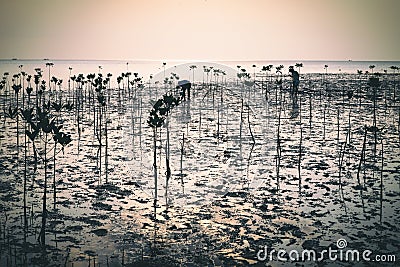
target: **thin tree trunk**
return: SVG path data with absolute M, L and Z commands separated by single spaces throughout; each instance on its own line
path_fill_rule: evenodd
M 183 132 L 182 138 L 181 149 L 180 153 L 181 151 L 180 164 L 180 173 L 182 189 L 183 192 L 181 193 L 184 193 L 184 189 L 183 172 L 183 163 L 184 147 L 185 135 Z
M 357 180 L 359 185 L 361 184 L 360 181 L 360 176 L 361 168 L 364 157 L 366 145 L 367 129 L 367 127 L 365 127 L 364 137 L 363 142 L 362 150 L 360 156 L 360 160 L 358 165 L 357 176 Z
M 108 184 L 108 125 L 107 113 L 107 109 L 105 106 L 104 110 L 105 108 L 105 166 L 106 184 Z
M 154 180 L 154 185 L 155 189 L 154 196 L 154 220 L 156 220 L 156 215 L 157 201 L 158 193 L 157 182 L 158 184 L 157 177 L 157 147 L 156 143 L 157 135 L 157 129 L 155 126 L 153 129 L 153 145 L 154 149 L 153 154 L 153 162 Z
M 56 148 L 57 142 L 55 142 L 53 156 L 53 191 L 54 205 L 53 209 L 56 210 Z
M 167 137 L 165 146 L 166 160 L 166 186 L 165 193 L 166 205 L 168 208 L 168 184 L 171 176 L 170 161 L 170 150 L 169 152 L 170 147 L 169 136 L 170 138 L 169 127 L 169 118 L 167 114 L 166 125 Z
M 250 108 L 248 105 L 248 117 L 247 115 L 248 120 L 248 124 L 250 133 L 252 138 L 253 144 L 254 146 L 255 144 L 255 139 L 251 128 L 250 115 Z
M 381 143 L 382 155 L 381 160 L 381 164 L 380 181 L 380 224 L 382 224 L 383 210 L 383 177 L 384 159 L 384 150 L 383 139 L 382 137 Z
M 302 150 L 302 145 L 303 133 L 303 129 L 300 121 L 300 139 L 299 148 L 298 165 L 298 170 L 299 186 L 299 192 L 301 192 L 302 183 L 301 178 L 301 166 Z
M 41 240 L 41 244 L 42 248 L 45 248 L 46 244 L 45 234 L 46 228 L 47 210 L 46 206 L 47 196 L 47 140 L 47 133 L 45 134 L 44 149 L 44 188 L 43 197 L 42 216 L 42 226 L 40 236 Z

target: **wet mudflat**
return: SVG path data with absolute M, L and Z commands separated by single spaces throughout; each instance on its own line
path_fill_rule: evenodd
M 280 260 L 257 260 L 257 253 L 266 246 L 270 249 L 298 250 L 311 249 L 319 252 L 329 247 L 337 249 L 337 239 L 347 240 L 346 249 L 371 250 L 375 254 L 398 254 L 400 243 L 399 233 L 400 217 L 400 134 L 399 77 L 392 75 L 380 76 L 378 86 L 368 80 L 373 75 L 335 74 L 304 74 L 298 95 L 290 93 L 290 82 L 285 80 L 281 86 L 272 78 L 265 82 L 263 88 L 239 81 L 228 83 L 197 83 L 192 90 L 190 99 L 183 100 L 168 115 L 168 134 L 165 126 L 158 127 L 156 137 L 157 179 L 157 204 L 154 210 L 154 189 L 153 130 L 148 124 L 149 113 L 157 99 L 169 92 L 176 96 L 174 85 L 143 84 L 116 88 L 104 87 L 104 107 L 94 88 L 86 84 L 44 91 L 44 99 L 53 102 L 72 103 L 74 107 L 56 112 L 52 106 L 51 116 L 72 139 L 66 146 L 56 145 L 56 161 L 52 161 L 53 143 L 41 134 L 32 142 L 28 137 L 25 156 L 25 129 L 32 130 L 21 117 L 17 120 L 9 108 L 24 105 L 35 109 L 35 93 L 22 101 L 22 91 L 16 94 L 11 86 L 1 92 L 0 104 L 3 109 L 0 126 L 0 211 L 0 266 L 245 266 L 286 265 Z M 47 216 L 44 247 L 42 240 L 43 195 L 45 180 L 47 185 Z M 325 260 L 317 263 L 323 266 L 348 266 L 354 263 Z M 26 189 L 27 223 L 24 223 L 23 195 L 24 175 L 27 181 Z M 168 153 L 171 175 L 167 182 L 166 157 Z M 50 152 L 45 176 L 44 150 Z M 309 261 L 298 263 L 313 266 L 318 262 Z M 54 205 L 54 176 L 57 192 Z

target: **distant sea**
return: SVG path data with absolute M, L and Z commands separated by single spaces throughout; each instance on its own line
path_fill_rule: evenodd
M 9 72 L 12 75 L 19 72 L 19 66 L 23 65 L 21 69 L 29 74 L 34 74 L 34 68 L 42 68 L 44 75 L 44 79 L 48 79 L 47 75 L 48 71 L 46 63 L 51 62 L 55 65 L 51 69 L 51 76 L 67 80 L 69 76 L 70 72 L 69 68 L 72 68 L 71 72 L 72 76 L 81 73 L 85 74 L 92 73 L 112 73 L 114 78 L 124 72 L 139 73 L 139 76 L 147 80 L 150 75 L 156 76 L 156 75 L 164 72 L 163 62 L 166 63 L 165 67 L 166 75 L 180 69 L 180 74 L 182 79 L 190 79 L 192 74 L 187 66 L 194 63 L 198 66 L 195 74 L 196 79 L 200 79 L 202 72 L 202 67 L 212 63 L 220 64 L 224 67 L 231 68 L 231 73 L 235 72 L 238 66 L 245 69 L 251 74 L 260 70 L 262 66 L 271 65 L 275 66 L 284 65 L 284 73 L 287 73 L 288 67 L 297 63 L 303 63 L 300 73 L 325 73 L 324 65 L 328 65 L 328 73 L 352 73 L 356 74 L 357 70 L 370 71 L 369 66 L 374 65 L 374 71 L 383 73 L 386 69 L 388 73 L 392 73 L 391 66 L 396 66 L 400 67 L 400 61 L 341 61 L 309 60 L 299 61 L 286 60 L 280 61 L 276 60 L 266 61 L 203 61 L 169 61 L 147 60 L 140 61 L 130 60 L 59 60 L 55 59 L 45 60 L 10 60 L 0 60 L 0 76 L 5 72 Z M 184 71 L 178 66 L 182 65 L 186 67 Z M 251 67 L 256 64 L 256 68 Z

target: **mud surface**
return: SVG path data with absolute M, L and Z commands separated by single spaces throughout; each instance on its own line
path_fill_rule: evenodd
M 93 94 L 89 87 L 45 94 L 46 98 L 69 100 L 75 103 L 73 111 L 62 111 L 58 117 L 65 132 L 71 134 L 72 142 L 57 154 L 55 170 L 57 190 L 56 210 L 53 201 L 53 160 L 48 163 L 48 174 L 46 247 L 45 252 L 38 241 L 41 226 L 44 179 L 44 163 L 40 158 L 35 172 L 32 142 L 27 144 L 27 191 L 28 225 L 24 243 L 23 201 L 24 157 L 24 121 L 19 118 L 17 147 L 17 121 L 1 115 L 0 128 L 0 266 L 78 266 L 227 266 L 264 265 L 283 266 L 285 262 L 274 260 L 259 261 L 256 254 L 266 246 L 270 249 L 298 250 L 311 249 L 319 252 L 330 247 L 338 250 L 337 239 L 347 240 L 346 249 L 371 250 L 374 254 L 399 255 L 400 239 L 400 134 L 399 77 L 388 75 L 380 77 L 381 85 L 376 90 L 368 85 L 367 76 L 303 74 L 298 96 L 291 95 L 288 81 L 284 81 L 282 90 L 272 79 L 265 88 L 232 83 L 221 86 L 195 85 L 190 99 L 175 107 L 169 117 L 170 164 L 172 173 L 166 196 L 166 127 L 161 128 L 157 133 L 158 202 L 155 220 L 154 215 L 153 131 L 146 123 L 153 103 L 170 89 L 153 85 L 142 88 L 107 89 L 109 100 L 103 122 L 107 121 L 108 157 L 106 167 L 104 134 L 101 149 L 97 138 Z M 306 261 L 297 264 L 309 266 L 349 266 L 355 263 L 324 260 L 320 262 Z M 17 105 L 12 88 L 7 95 L 1 90 L 1 108 Z M 37 141 L 37 150 L 43 151 L 43 141 Z M 367 129 L 365 150 L 362 154 L 365 129 Z M 36 98 L 33 93 L 30 106 Z

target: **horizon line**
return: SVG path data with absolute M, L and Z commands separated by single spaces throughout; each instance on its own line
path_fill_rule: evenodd
M 207 59 L 146 59 L 92 59 L 94 58 L 86 59 L 74 59 L 52 58 L 0 58 L 0 61 L 120 61 L 129 63 L 130 62 L 192 62 L 266 62 L 270 61 L 291 62 L 301 62 L 303 61 L 308 62 L 312 61 L 323 62 L 400 62 L 400 59 L 390 59 L 392 60 L 384 59 L 354 59 L 356 60 L 350 59 Z

